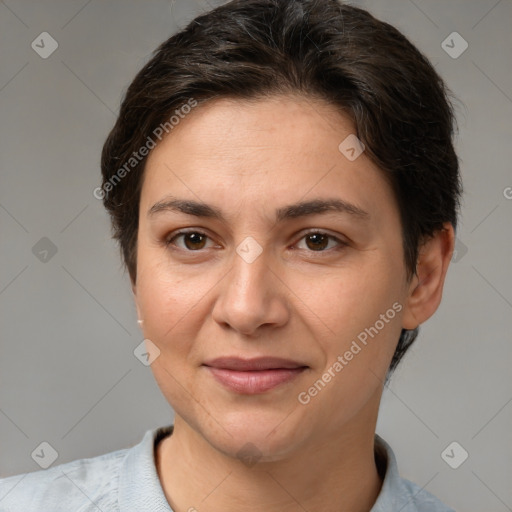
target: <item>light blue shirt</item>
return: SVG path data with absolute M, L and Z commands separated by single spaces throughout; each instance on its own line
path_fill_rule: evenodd
M 158 477 L 155 462 L 155 443 L 173 431 L 171 426 L 146 431 L 142 441 L 137 445 L 95 457 L 77 460 L 46 469 L 0 479 L 0 512 L 173 512 L 166 499 Z M 386 442 L 376 434 L 376 452 L 382 461 L 382 470 L 385 474 L 380 494 L 370 512 L 455 512 L 435 497 L 415 484 L 399 476 L 396 460 L 393 451 Z

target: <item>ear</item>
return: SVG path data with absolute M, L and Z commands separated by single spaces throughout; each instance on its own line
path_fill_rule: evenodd
M 402 327 L 406 329 L 414 329 L 431 317 L 437 309 L 441 301 L 445 277 L 454 250 L 455 236 L 452 224 L 448 222 L 444 224 L 442 229 L 437 231 L 420 246 L 419 251 L 416 272 L 409 285 L 402 320 Z

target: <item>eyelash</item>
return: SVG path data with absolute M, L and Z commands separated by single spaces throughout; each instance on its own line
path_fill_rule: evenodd
M 328 239 L 333 240 L 339 245 L 333 248 L 316 251 L 304 249 L 313 254 L 318 253 L 320 254 L 325 253 L 330 253 L 333 251 L 341 250 L 349 244 L 340 239 L 323 231 L 317 230 L 312 230 L 308 232 L 303 234 L 299 241 L 301 241 L 308 236 L 313 235 L 323 235 L 328 237 Z M 173 242 L 179 237 L 184 235 L 191 234 L 196 234 L 210 238 L 207 234 L 201 231 L 193 229 L 194 230 L 187 230 L 179 231 L 173 234 L 172 237 L 165 239 L 165 246 L 168 247 L 175 244 Z M 196 251 L 180 248 L 176 249 L 186 252 L 193 253 L 200 253 L 205 249 L 200 249 Z

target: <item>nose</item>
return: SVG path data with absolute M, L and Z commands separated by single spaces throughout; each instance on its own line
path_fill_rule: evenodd
M 287 323 L 289 316 L 289 307 L 285 285 L 279 278 L 276 270 L 271 268 L 272 263 L 265 250 L 255 259 L 245 258 L 242 252 L 234 254 L 232 266 L 222 282 L 219 294 L 212 313 L 214 320 L 225 328 L 228 327 L 246 336 L 256 336 L 258 332 L 274 327 L 281 327 Z

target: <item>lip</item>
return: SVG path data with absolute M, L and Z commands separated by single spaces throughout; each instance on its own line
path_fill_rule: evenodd
M 308 366 L 305 364 L 291 360 L 275 357 L 267 357 L 269 356 L 246 359 L 235 357 L 221 357 L 205 362 L 204 365 L 215 368 L 230 370 L 245 371 L 267 370 L 276 369 L 291 369 Z
M 285 359 L 272 357 L 263 357 L 252 359 L 243 359 L 235 357 L 222 357 L 204 363 L 204 365 L 214 378 L 219 382 L 232 391 L 244 394 L 258 394 L 275 388 L 283 384 L 292 380 L 309 367 L 301 363 Z

